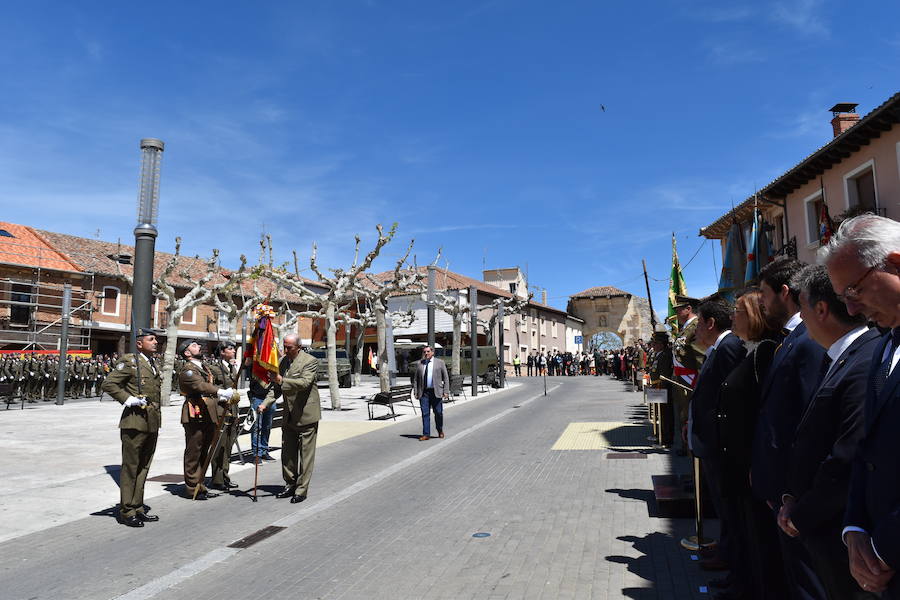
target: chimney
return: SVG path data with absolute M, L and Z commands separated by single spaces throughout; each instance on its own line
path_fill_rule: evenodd
M 547 290 L 545 289 L 546 290 L 542 290 L 542 296 L 541 294 L 542 300 L 542 304 L 547 305 Z
M 834 137 L 839 136 L 860 121 L 860 115 L 855 112 L 858 104 L 852 103 L 838 103 L 830 109 L 833 115 L 831 122 L 833 129 Z

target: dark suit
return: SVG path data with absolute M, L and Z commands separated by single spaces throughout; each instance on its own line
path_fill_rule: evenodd
M 744 358 L 746 351 L 742 341 L 732 333 L 728 333 L 703 362 L 690 402 L 689 411 L 690 419 L 689 426 L 691 450 L 700 459 L 703 477 L 720 520 L 719 554 L 733 566 L 740 561 L 738 544 L 733 543 L 731 532 L 738 524 L 733 504 L 725 501 L 721 478 L 722 458 L 718 434 L 717 411 L 721 387 L 725 379 Z
M 880 557 L 893 569 L 900 567 L 900 442 L 900 364 L 888 377 L 880 393 L 876 396 L 874 382 L 884 352 L 892 341 L 888 333 L 877 343 L 869 371 L 864 420 L 865 424 L 864 438 L 859 445 L 857 454 L 853 463 L 847 509 L 844 518 L 844 525 L 860 527 L 869 533 Z M 900 578 L 895 575 L 890 581 L 887 589 L 881 598 L 900 599 Z
M 847 551 L 840 539 L 852 461 L 864 431 L 864 404 L 871 360 L 880 336 L 877 330 L 869 330 L 857 338 L 836 360 L 806 409 L 797 428 L 787 471 L 788 493 L 796 499 L 790 518 L 800 533 L 800 540 L 809 552 L 813 566 L 831 599 L 853 598 L 864 595 L 850 575 Z
M 783 495 L 787 490 L 786 466 L 788 462 L 796 428 L 809 400 L 813 397 L 821 378 L 821 364 L 826 351 L 808 335 L 805 324 L 800 323 L 784 340 L 776 352 L 761 390 L 762 404 L 754 438 L 751 471 L 753 493 L 761 500 L 772 503 L 773 511 L 770 526 L 777 531 L 785 566 L 793 597 L 800 599 L 825 597 L 825 590 L 814 571 L 808 553 L 799 540 L 785 536 L 777 526 L 776 514 Z
M 430 436 L 430 427 L 431 411 L 434 411 L 436 429 L 440 435 L 443 431 L 443 410 L 442 401 L 450 392 L 450 378 L 443 360 L 436 358 L 432 358 L 430 367 L 431 371 L 432 387 L 428 386 L 425 378 L 426 360 L 419 360 L 413 379 L 413 393 L 419 401 L 423 423 L 423 436 Z

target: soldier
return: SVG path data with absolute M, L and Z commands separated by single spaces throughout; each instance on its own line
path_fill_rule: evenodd
M 45 362 L 44 369 L 45 373 L 44 380 L 44 386 L 43 393 L 45 400 L 51 400 L 55 398 L 58 378 L 58 359 L 53 357 L 48 357 Z
M 185 431 L 184 472 L 186 497 L 202 500 L 207 498 L 206 488 L 203 484 L 208 456 L 218 422 L 219 404 L 224 404 L 231 400 L 233 392 L 230 386 L 224 389 L 213 384 L 213 375 L 205 364 L 201 361 L 202 351 L 198 342 L 192 338 L 179 343 L 177 354 L 185 359 L 184 365 L 178 375 L 179 388 L 185 399 L 182 409 L 181 422 Z
M 11 362 L 10 371 L 13 379 L 14 387 L 14 395 L 20 399 L 24 404 L 25 400 L 24 396 L 25 380 L 24 358 L 20 354 L 15 354 Z
M 103 390 L 125 406 L 119 424 L 122 446 L 122 465 L 120 475 L 120 502 L 117 520 L 128 527 L 143 527 L 145 522 L 159 521 L 159 516 L 147 514 L 143 501 L 144 485 L 155 450 L 161 421 L 160 400 L 161 376 L 151 357 L 157 346 L 156 334 L 150 329 L 139 329 L 136 336 L 137 354 L 124 354 L 104 382 Z
M 649 386 L 653 389 L 659 389 L 670 390 L 670 384 L 660 377 L 673 378 L 672 352 L 669 348 L 669 341 L 668 334 L 663 331 L 656 331 L 651 338 L 652 350 L 649 368 Z M 659 443 L 666 447 L 671 446 L 673 439 L 673 405 L 670 391 L 667 395 L 668 403 L 657 405 L 659 423 L 658 427 L 659 433 Z
M 67 359 L 65 374 L 66 378 L 65 389 L 65 393 L 66 397 L 74 398 L 76 397 L 77 379 L 77 371 L 74 357 L 70 356 Z
M 705 355 L 704 349 L 695 342 L 695 333 L 697 325 L 697 317 L 694 313 L 694 307 L 700 303 L 697 299 L 684 296 L 676 296 L 675 310 L 678 326 L 678 332 L 673 345 L 673 369 L 674 379 L 687 386 L 693 388 Z M 674 438 L 677 442 L 678 447 L 677 454 L 683 456 L 687 453 L 683 430 L 686 426 L 691 393 L 685 388 L 678 386 L 672 386 Z
M 236 488 L 237 484 L 232 483 L 229 477 L 230 460 L 231 450 L 238 434 L 237 427 L 237 406 L 232 404 L 224 406 L 219 404 L 217 408 L 217 417 L 220 421 L 224 419 L 225 427 L 222 431 L 222 438 L 219 449 L 212 458 L 211 488 L 226 491 L 232 488 Z M 216 350 L 217 357 L 210 365 L 210 370 L 213 375 L 213 384 L 221 388 L 229 388 L 236 385 L 238 371 L 235 360 L 236 354 L 236 343 L 228 341 L 219 345 Z

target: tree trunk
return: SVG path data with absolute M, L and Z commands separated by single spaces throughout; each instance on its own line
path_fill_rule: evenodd
M 341 402 L 339 384 L 336 365 L 336 322 L 335 318 L 336 306 L 334 302 L 330 301 L 326 303 L 326 339 L 327 347 L 326 349 L 328 380 L 331 399 L 331 405 L 333 410 L 340 410 L 341 406 Z
M 377 336 L 378 367 L 380 390 L 387 393 L 390 389 L 390 382 L 389 363 L 387 355 L 386 330 L 386 311 L 385 305 L 377 301 L 373 307 L 375 313 Z
M 356 346 L 355 350 L 356 356 L 356 371 L 353 376 L 354 380 L 354 385 L 361 385 L 361 373 L 365 358 L 364 355 L 364 349 L 365 335 L 366 327 L 362 323 L 359 327 L 359 331 L 356 337 Z
M 453 313 L 453 338 L 452 345 L 451 368 L 452 375 L 461 375 L 461 363 L 460 359 L 461 343 L 461 333 L 463 313 L 460 310 Z
M 166 345 L 161 374 L 161 406 L 170 406 L 170 397 L 172 390 L 172 377 L 177 350 L 178 340 L 177 333 L 181 318 L 180 316 L 176 317 L 170 313 L 169 322 L 166 331 Z

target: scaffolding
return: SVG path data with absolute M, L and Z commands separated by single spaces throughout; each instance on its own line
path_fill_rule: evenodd
M 51 352 L 59 350 L 62 331 L 63 285 L 68 282 L 72 284 L 72 299 L 68 337 L 68 348 L 71 353 L 90 352 L 95 278 L 95 273 L 42 266 L 55 263 L 60 267 L 69 261 L 63 261 L 60 254 L 51 248 L 4 240 L 0 255 L 0 350 L 20 352 Z

